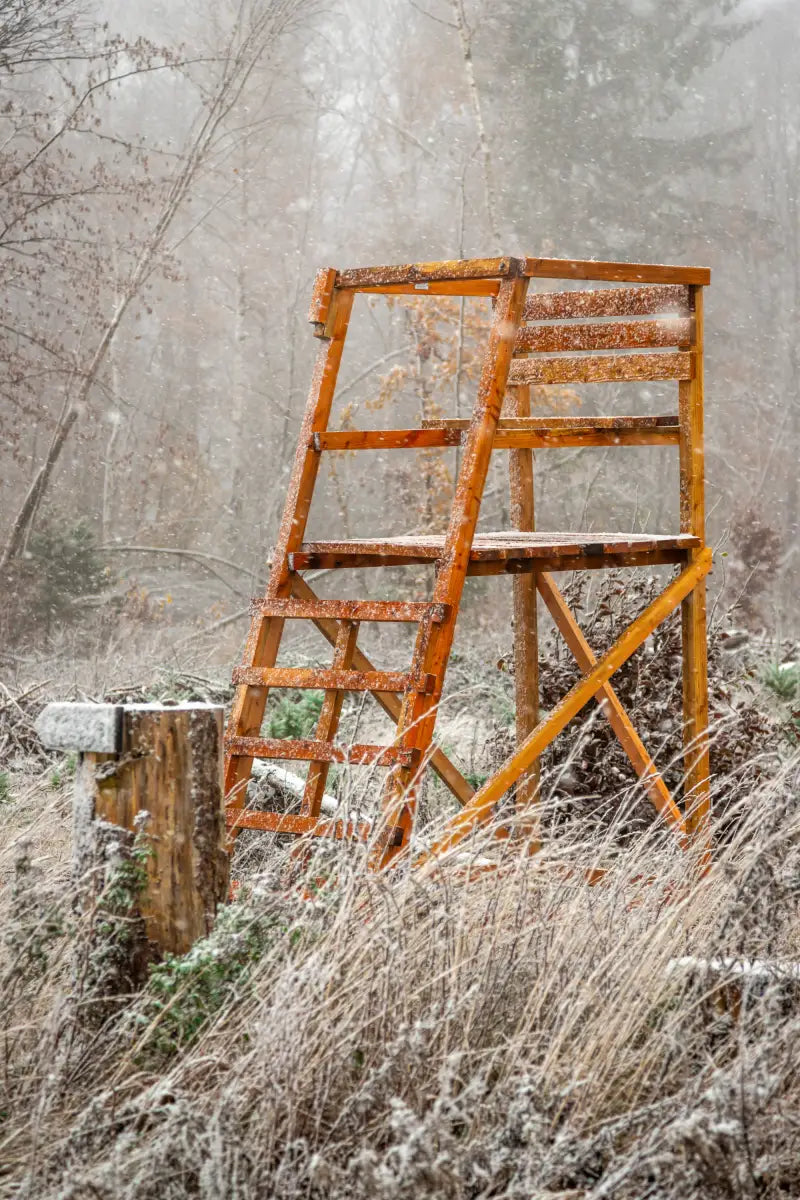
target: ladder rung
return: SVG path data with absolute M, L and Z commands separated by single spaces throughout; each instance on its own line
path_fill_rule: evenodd
M 226 824 L 228 828 L 233 827 L 299 835 L 308 834 L 342 840 L 352 840 L 367 841 L 371 833 L 371 823 L 367 821 L 338 820 L 334 819 L 322 820 L 297 814 L 240 810 L 229 807 L 226 811 Z
M 380 430 L 340 430 L 328 431 L 312 434 L 312 446 L 316 451 L 333 450 L 359 450 L 404 449 L 457 446 L 462 442 L 458 432 L 439 427 Z
M 254 599 L 251 605 L 251 612 L 269 617 L 279 617 L 287 619 L 327 619 L 381 622 L 420 622 L 427 617 L 434 623 L 442 623 L 446 618 L 448 606 L 440 603 L 393 601 L 319 600 L 308 601 L 293 599 L 267 597 Z
M 308 739 L 271 739 L 256 737 L 231 737 L 226 740 L 226 751 L 234 756 L 267 759 L 337 763 L 356 765 L 390 766 L 395 765 L 412 767 L 419 756 L 417 749 L 400 746 L 357 744 L 349 746 L 339 746 L 331 742 Z
M 497 426 L 498 432 L 515 432 L 522 431 L 554 433 L 585 430 L 589 431 L 673 427 L 679 424 L 678 414 L 660 415 L 611 416 L 533 417 L 518 418 L 514 417 L 500 417 Z M 426 419 L 422 421 L 423 428 L 445 428 L 466 432 L 472 422 L 468 419 L 445 418 L 436 420 Z
M 259 687 L 384 692 L 400 692 L 415 691 L 429 694 L 434 691 L 436 681 L 434 674 L 424 674 L 416 678 L 412 673 L 397 672 L 340 670 L 324 668 L 276 668 L 236 667 L 233 673 L 233 684 Z

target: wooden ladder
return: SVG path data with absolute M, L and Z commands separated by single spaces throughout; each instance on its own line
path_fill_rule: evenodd
M 486 476 L 518 331 L 522 320 L 528 283 L 518 259 L 491 263 L 504 277 L 498 290 L 473 413 L 464 447 L 447 534 L 437 564 L 431 602 L 321 600 L 292 568 L 292 558 L 303 542 L 321 456 L 320 437 L 327 429 L 355 292 L 335 289 L 335 271 L 318 272 L 310 314 L 323 343 L 317 359 L 264 600 L 255 603 L 242 665 L 234 670 L 235 697 L 226 739 L 226 790 L 229 827 L 366 839 L 371 835 L 368 823 L 319 820 L 329 765 L 337 761 L 390 767 L 373 864 L 384 866 L 408 843 L 413 824 L 418 780 L 428 760 L 464 804 L 474 789 L 440 750 L 431 756 L 432 739 Z M 310 764 L 299 814 L 245 813 L 245 793 L 254 758 L 308 760 Z M 264 739 L 260 734 L 269 688 L 324 689 L 325 695 L 314 739 Z M 353 745 L 344 750 L 334 742 L 346 692 L 370 691 L 397 723 L 393 745 Z M 413 622 L 418 628 L 410 669 L 407 673 L 377 671 L 356 645 L 360 621 Z M 331 668 L 280 668 L 275 666 L 286 619 L 312 620 L 334 646 Z

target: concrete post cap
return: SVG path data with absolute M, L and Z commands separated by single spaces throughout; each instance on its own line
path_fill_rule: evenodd
M 97 703 L 57 702 L 46 705 L 40 714 L 34 728 L 47 748 L 99 753 L 119 754 L 122 750 L 123 728 L 123 714 L 128 713 L 162 711 L 167 712 L 222 712 L 222 706 L 195 702 L 178 705 L 145 704 L 119 705 Z

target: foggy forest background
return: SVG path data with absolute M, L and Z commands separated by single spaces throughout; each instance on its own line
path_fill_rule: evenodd
M 315 269 L 503 253 L 699 264 L 713 268 L 707 303 L 707 493 L 710 539 L 718 548 L 715 587 L 738 606 L 738 623 L 781 639 L 797 634 L 800 266 L 798 9 L 794 0 L 631 0 L 474 3 L 470 0 L 248 0 L 202 5 L 179 0 L 105 4 L 0 0 L 0 231 L 2 395 L 0 399 L 0 557 L 6 642 L 25 645 L 77 610 L 140 613 L 219 636 L 223 659 L 244 631 L 246 599 L 258 590 L 279 518 L 316 346 L 305 317 Z M 467 415 L 484 310 L 445 301 L 431 322 L 408 304 L 359 299 L 357 337 L 347 344 L 336 424 L 395 425 L 426 415 Z M 537 458 L 537 520 L 541 528 L 677 529 L 675 478 L 658 448 L 620 452 L 547 452 Z M 310 531 L 358 535 L 433 530 L 442 519 L 453 463 L 437 450 L 423 460 L 424 489 L 416 490 L 408 455 L 358 461 L 329 455 Z M 481 515 L 486 528 L 509 525 L 502 462 L 497 462 Z M 540 403 L 554 405 L 591 400 L 543 395 Z

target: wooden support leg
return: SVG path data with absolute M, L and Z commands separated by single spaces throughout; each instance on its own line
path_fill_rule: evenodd
M 496 803 L 527 770 L 542 751 L 637 649 L 660 623 L 687 597 L 696 583 L 706 575 L 711 565 L 711 551 L 705 548 L 698 552 L 697 557 L 633 622 L 596 666 L 565 695 L 545 720 L 541 721 L 523 745 L 512 755 L 498 772 L 480 788 L 467 806 L 456 814 L 443 834 L 419 862 L 430 861 L 458 844 L 479 824 L 489 821 Z
M 539 677 L 536 572 L 515 575 L 513 582 L 514 648 L 516 733 L 517 745 L 521 745 L 539 722 Z M 522 531 L 533 531 L 535 527 L 535 512 L 533 466 L 533 452 L 530 448 L 509 451 L 510 510 L 512 525 Z M 531 807 L 537 799 L 539 784 L 539 764 L 538 759 L 516 789 L 516 802 L 518 810 Z M 530 386 L 510 387 L 507 393 L 511 416 L 526 418 L 531 416 Z M 531 853 L 541 849 L 540 820 L 538 813 L 517 830 L 526 840 Z
M 595 697 L 642 782 L 656 810 L 674 826 L 683 846 L 686 838 L 686 829 L 682 815 L 637 733 L 625 709 L 609 682 L 598 690 Z M 596 665 L 597 660 L 553 579 L 547 572 L 540 572 L 536 578 L 539 591 L 555 623 L 583 672 L 587 673 Z
M 682 615 L 684 748 L 686 824 L 690 839 L 698 853 L 701 870 L 710 863 L 710 779 L 708 741 L 708 707 L 705 579 L 701 578 L 693 591 L 683 602 Z M 703 349 L 704 323 L 702 287 L 694 286 L 690 290 L 690 299 L 694 312 L 694 338 L 692 348 L 692 378 L 679 384 L 680 517 L 681 529 L 704 540 L 704 435 L 703 412 Z M 693 556 L 704 552 L 694 551 Z
M 710 859 L 710 778 L 708 724 L 707 647 L 706 636 L 706 582 L 702 579 L 682 604 L 683 684 L 683 716 L 686 825 L 690 840 L 699 853 L 702 867 L 707 866 Z

